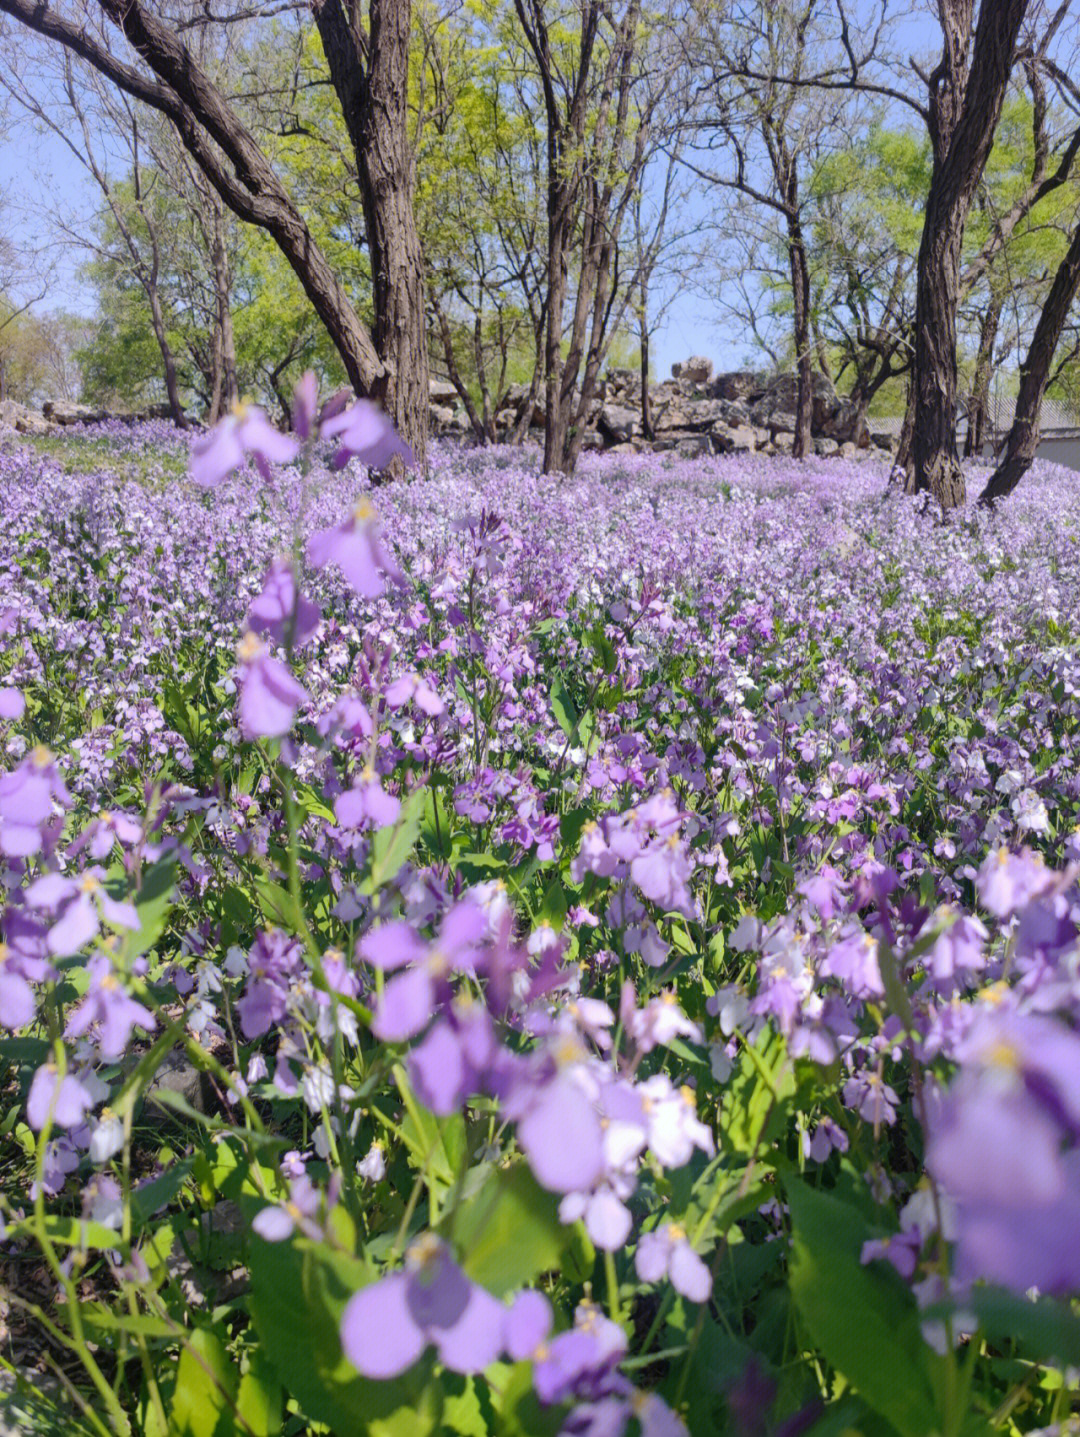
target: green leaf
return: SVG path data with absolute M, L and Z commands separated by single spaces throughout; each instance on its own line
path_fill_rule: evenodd
M 617 664 L 616 652 L 611 641 L 604 632 L 602 624 L 598 624 L 590 630 L 588 635 L 589 641 L 605 673 L 610 674 L 615 671 Z
M 430 1356 L 391 1382 L 374 1382 L 360 1377 L 343 1353 L 339 1333 L 344 1308 L 354 1292 L 369 1284 L 375 1274 L 359 1259 L 301 1238 L 273 1244 L 254 1237 L 250 1249 L 252 1317 L 259 1339 L 286 1389 L 309 1421 L 323 1422 L 340 1437 L 426 1437 L 438 1428 L 442 1404 L 433 1381 Z
M 860 1263 L 861 1246 L 869 1235 L 858 1210 L 791 1177 L 785 1183 L 793 1230 L 789 1283 L 791 1294 L 813 1341 L 829 1361 L 903 1437 L 928 1437 L 942 1428 L 935 1407 L 931 1368 L 944 1362 L 923 1342 L 914 1298 L 895 1274 L 882 1270 L 882 1265 L 864 1266 Z
M 140 929 L 128 933 L 125 938 L 124 951 L 128 960 L 137 957 L 153 948 L 164 932 L 172 906 L 175 877 L 176 859 L 174 855 L 169 855 L 148 869 L 134 902 L 140 922 Z
M 250 1353 L 248 1367 L 241 1377 L 237 1397 L 237 1413 L 247 1430 L 247 1437 L 277 1437 L 281 1430 L 282 1412 L 282 1388 L 276 1370 L 260 1349 L 256 1348 Z
M 492 1382 L 499 1394 L 496 1437 L 555 1437 L 561 1429 L 567 1408 L 560 1406 L 542 1406 L 534 1393 L 532 1380 L 532 1363 L 522 1361 L 505 1370 L 508 1374 L 504 1379 L 501 1370 L 496 1376 L 493 1368 Z
M 578 716 L 570 693 L 561 675 L 557 675 L 551 686 L 549 698 L 554 715 L 565 736 L 571 740 L 578 727 Z
M 994 1341 L 1014 1341 L 1019 1344 L 1022 1357 L 1033 1361 L 1063 1366 L 1080 1367 L 1080 1318 L 1065 1304 L 1044 1296 L 1032 1301 L 1025 1297 L 999 1288 L 977 1288 L 964 1297 L 962 1308 L 975 1315 L 986 1335 Z
M 361 886 L 361 891 L 367 894 L 374 892 L 397 874 L 410 855 L 418 839 L 426 798 L 426 789 L 420 788 L 406 798 L 395 823 L 379 830 L 373 835 L 370 873 Z
M 571 1233 L 559 1223 L 557 1198 L 540 1188 L 525 1164 L 494 1169 L 486 1183 L 446 1221 L 442 1229 L 457 1245 L 463 1270 L 475 1282 L 500 1298 L 530 1284 L 539 1274 L 557 1267 Z
M 453 1186 L 464 1162 L 466 1149 L 466 1135 L 464 1121 L 460 1113 L 438 1118 L 419 1102 L 412 1090 L 403 1067 L 395 1065 L 394 1076 L 407 1113 L 400 1124 L 400 1132 L 410 1154 L 410 1160 L 417 1169 L 424 1171 L 424 1178 L 437 1201 Z
M 196 1328 L 185 1342 L 178 1364 L 176 1384 L 170 1409 L 170 1437 L 231 1437 L 235 1430 L 232 1418 L 237 1382 L 237 1373 L 219 1337 L 208 1329 Z
M 145 1183 L 132 1192 L 132 1210 L 137 1223 L 147 1222 L 155 1212 L 174 1198 L 191 1175 L 193 1159 L 188 1158 L 172 1164 L 159 1176 Z

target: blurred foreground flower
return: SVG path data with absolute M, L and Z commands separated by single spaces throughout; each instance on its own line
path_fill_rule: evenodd
M 194 440 L 191 451 L 190 473 L 194 482 L 212 488 L 243 463 L 245 456 L 251 454 L 262 477 L 270 478 L 270 464 L 290 463 L 296 456 L 300 447 L 296 439 L 282 434 L 271 425 L 264 412 L 256 406 L 238 403 L 234 411 L 205 434 Z

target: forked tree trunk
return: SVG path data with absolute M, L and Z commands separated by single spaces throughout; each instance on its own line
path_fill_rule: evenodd
M 1021 378 L 1013 425 L 1010 430 L 1003 459 L 980 496 L 980 504 L 991 504 L 1012 492 L 1030 468 L 1039 440 L 1039 415 L 1055 353 L 1072 306 L 1080 287 L 1080 227 L 1074 232 L 1069 248 L 1058 269 L 1021 369 Z

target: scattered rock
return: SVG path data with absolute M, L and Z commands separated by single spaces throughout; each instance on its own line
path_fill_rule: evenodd
M 194 1066 L 183 1049 L 178 1047 L 166 1055 L 154 1075 L 147 1089 L 147 1104 L 158 1121 L 166 1121 L 178 1115 L 164 1103 L 156 1100 L 157 1095 L 165 1092 L 174 1094 L 183 1099 L 198 1112 L 206 1113 L 213 1103 L 213 1089 L 207 1075 Z
M 0 427 L 12 428 L 19 433 L 29 435 L 39 435 L 51 433 L 53 427 L 43 415 L 11 399 L 0 400 Z
M 640 433 L 640 416 L 635 410 L 612 404 L 605 404 L 600 410 L 598 421 L 601 431 L 616 444 L 625 443 Z
M 672 376 L 677 379 L 681 379 L 692 385 L 704 385 L 712 378 L 713 368 L 711 360 L 702 356 L 693 356 L 685 361 L 672 364 Z
M 706 434 L 693 434 L 680 440 L 677 445 L 677 451 L 682 458 L 691 459 L 707 456 L 713 452 L 711 437 Z
M 750 404 L 762 396 L 768 388 L 768 377 L 758 372 L 746 371 L 737 371 L 718 375 L 713 381 L 710 387 L 711 394 L 715 398 L 730 401 L 746 401 Z
M 42 410 L 44 417 L 61 426 L 66 426 L 82 423 L 95 423 L 104 421 L 111 417 L 108 411 L 95 409 L 89 406 L 64 400 L 45 401 Z
M 716 423 L 711 427 L 710 432 L 714 449 L 721 453 L 745 453 L 754 452 L 758 446 L 755 432 L 750 426 L 739 424 L 732 426 L 722 423 Z
M 432 405 L 456 405 L 460 400 L 455 386 L 449 381 L 432 376 L 429 380 L 429 400 Z

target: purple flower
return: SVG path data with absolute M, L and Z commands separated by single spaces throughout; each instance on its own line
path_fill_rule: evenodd
M 324 418 L 321 427 L 322 438 L 337 438 L 340 446 L 332 461 L 333 467 L 340 469 L 353 455 L 369 468 L 383 469 L 395 454 L 400 455 L 408 466 L 414 464 L 414 456 L 410 448 L 397 434 L 387 416 L 371 402 L 361 399 L 344 411 Z
M 668 1276 L 675 1290 L 693 1302 L 701 1303 L 707 1300 L 712 1290 L 712 1280 L 708 1267 L 691 1247 L 684 1229 L 677 1224 L 665 1223 L 655 1230 L 644 1234 L 639 1241 L 635 1257 L 638 1274 L 644 1282 L 655 1283 Z
M 616 1368 L 627 1352 L 627 1339 L 622 1327 L 605 1317 L 594 1303 L 585 1301 L 575 1310 L 575 1327 L 556 1336 L 533 1357 L 533 1387 L 541 1402 L 547 1405 L 565 1402 L 575 1397 L 595 1400 L 621 1389 L 625 1379 L 621 1380 Z
M 36 1010 L 34 994 L 28 979 L 34 976 L 38 981 L 45 976 L 46 965 L 39 960 L 28 967 L 19 954 L 5 942 L 0 942 L 0 1027 L 16 1030 L 26 1026 L 33 1020 Z
M 346 1306 L 341 1323 L 341 1342 L 346 1355 L 362 1376 L 384 1380 L 399 1375 L 415 1363 L 428 1345 L 434 1345 L 445 1368 L 464 1374 L 480 1372 L 498 1358 L 503 1348 L 508 1312 L 493 1296 L 471 1282 L 451 1257 L 443 1241 L 429 1233 L 413 1243 L 407 1253 L 405 1271 L 395 1272 L 353 1295 Z
M 56 1065 L 49 1063 L 37 1069 L 31 1084 L 27 1099 L 27 1122 L 36 1131 L 40 1131 L 51 1117 L 53 1127 L 72 1128 L 80 1125 L 94 1105 L 94 1099 L 83 1084 L 74 1076 L 66 1074 L 60 1079 Z
M 927 954 L 926 965 L 935 982 L 941 984 L 954 984 L 962 974 L 976 972 L 985 967 L 984 946 L 988 936 L 986 928 L 978 918 L 972 915 L 958 913 L 955 909 L 945 908 L 937 915 L 944 925 Z
M 281 434 L 270 424 L 264 412 L 256 406 L 243 404 L 235 406 L 234 411 L 207 433 L 195 439 L 191 448 L 190 475 L 197 484 L 214 487 L 243 463 L 246 454 L 251 454 L 261 475 L 266 479 L 270 478 L 272 464 L 291 462 L 300 450 L 296 439 Z
M 237 651 L 241 666 L 239 712 L 241 730 L 246 738 L 282 737 L 292 728 L 298 707 L 307 700 L 308 695 L 284 663 L 269 656 L 265 644 L 250 630 L 239 645 Z
M 843 893 L 847 886 L 838 871 L 825 863 L 818 872 L 799 882 L 796 890 L 805 897 L 824 921 L 830 920 L 839 909 Z
M 100 917 L 117 927 L 138 931 L 141 924 L 136 909 L 129 902 L 114 900 L 102 884 L 103 870 L 92 866 L 77 877 L 70 877 L 57 873 L 49 873 L 34 881 L 26 891 L 26 901 L 29 908 L 57 910 L 59 915 L 49 930 L 47 942 L 49 951 L 59 957 L 76 953 L 99 933 Z
M 380 784 L 373 768 L 367 765 L 351 788 L 339 795 L 335 802 L 335 812 L 338 822 L 343 828 L 384 827 L 393 824 L 399 816 L 401 805 L 397 797 L 387 794 Z
M 385 586 L 384 573 L 395 582 L 403 582 L 403 576 L 382 541 L 379 520 L 369 500 L 361 499 L 354 507 L 349 517 L 336 527 L 316 532 L 308 539 L 307 558 L 314 568 L 320 568 L 331 562 L 336 562 L 354 591 L 365 597 L 376 598 L 382 594 Z
M 922 1245 L 922 1237 L 917 1228 L 904 1232 L 887 1235 L 880 1239 L 867 1240 L 862 1247 L 860 1260 L 863 1265 L 875 1260 L 887 1260 L 906 1281 L 914 1275 Z
M 322 1234 L 322 1229 L 313 1220 L 320 1206 L 320 1194 L 305 1173 L 290 1180 L 289 1198 L 279 1205 L 264 1207 L 252 1221 L 252 1229 L 266 1241 L 275 1242 L 286 1240 L 297 1227 L 307 1236 L 318 1239 Z
M 101 1056 L 105 1061 L 114 1061 L 123 1055 L 130 1042 L 133 1029 L 137 1027 L 145 1031 L 152 1031 L 157 1026 L 155 1017 L 146 1007 L 125 993 L 107 958 L 100 954 L 86 964 L 92 982 L 85 997 L 69 1018 L 64 1036 L 75 1037 L 84 1035 L 92 1026 L 97 1025 L 98 1043 Z
M 630 870 L 632 879 L 644 896 L 655 902 L 666 911 L 678 912 L 687 917 L 694 917 L 694 906 L 688 883 L 692 870 L 684 845 L 675 834 L 654 844 L 632 859 Z
M 437 716 L 444 712 L 444 704 L 436 692 L 418 675 L 412 673 L 395 680 L 386 690 L 385 697 L 388 705 L 393 708 L 400 708 L 411 699 L 422 711 L 430 716 Z
M 697 1043 L 704 1042 L 701 1028 L 684 1014 L 673 991 L 666 991 L 649 1001 L 643 1009 L 637 1009 L 634 1004 L 635 994 L 630 982 L 624 985 L 620 1014 L 626 1031 L 641 1053 L 648 1053 L 658 1046 L 668 1046 L 677 1036 L 685 1036 Z
M 895 1091 L 884 1081 L 879 1073 L 868 1067 L 846 1080 L 842 1093 L 842 1100 L 844 1105 L 858 1112 L 864 1120 L 875 1125 L 890 1125 L 895 1119 L 899 1100 Z
M 25 710 L 25 700 L 21 692 L 17 689 L 9 686 L 0 687 L 0 719 L 14 721 L 21 718 Z
M 820 975 L 838 979 L 852 996 L 857 998 L 880 997 L 885 993 L 879 965 L 877 939 L 862 930 L 849 934 L 833 945 L 820 965 Z
M 407 922 L 396 920 L 368 933 L 358 944 L 358 955 L 381 971 L 394 971 L 409 964 L 407 971 L 396 976 L 387 983 L 376 1010 L 371 1029 L 384 1041 L 402 1041 L 419 1033 L 428 1026 L 436 1008 L 449 996 L 449 975 L 456 971 L 471 972 L 486 935 L 486 917 L 478 904 L 463 900 L 446 913 L 438 938 L 428 945 Z
M 425 1037 L 409 1054 L 409 1073 L 419 1098 L 430 1110 L 440 1116 L 460 1111 L 467 1098 L 485 1088 L 488 1074 L 500 1053 L 491 1016 L 482 1004 L 463 995 L 449 1006 L 446 1016 L 437 1020 Z
M 557 1070 L 554 1077 L 531 1095 L 527 1110 L 518 1122 L 517 1137 L 538 1182 L 547 1190 L 559 1193 L 571 1193 L 588 1190 L 599 1180 L 603 1171 L 603 1134 L 599 1114 L 582 1085 L 574 1079 L 572 1065 Z
M 289 626 L 293 627 L 292 644 L 301 648 L 316 633 L 321 617 L 319 606 L 297 591 L 295 575 L 291 561 L 283 556 L 273 561 L 264 578 L 263 589 L 249 607 L 246 622 L 249 629 L 261 634 L 268 634 L 275 642 L 284 646 L 289 636 Z
M 996 917 L 1005 918 L 1022 908 L 1054 879 L 1040 856 L 1025 848 L 1020 854 L 1013 854 L 1003 847 L 987 856 L 976 876 L 976 891 L 984 907 Z
M 42 746 L 35 747 L 14 771 L 0 776 L 0 852 L 11 859 L 27 857 L 40 852 L 47 833 L 53 826 L 53 801 L 66 806 L 70 803 L 70 796 L 60 776 L 52 753 Z
M 301 948 L 298 941 L 277 930 L 271 930 L 258 935 L 248 957 L 248 981 L 243 995 L 236 1004 L 244 1037 L 249 1040 L 262 1036 L 286 1014 L 291 983 L 301 966 Z

